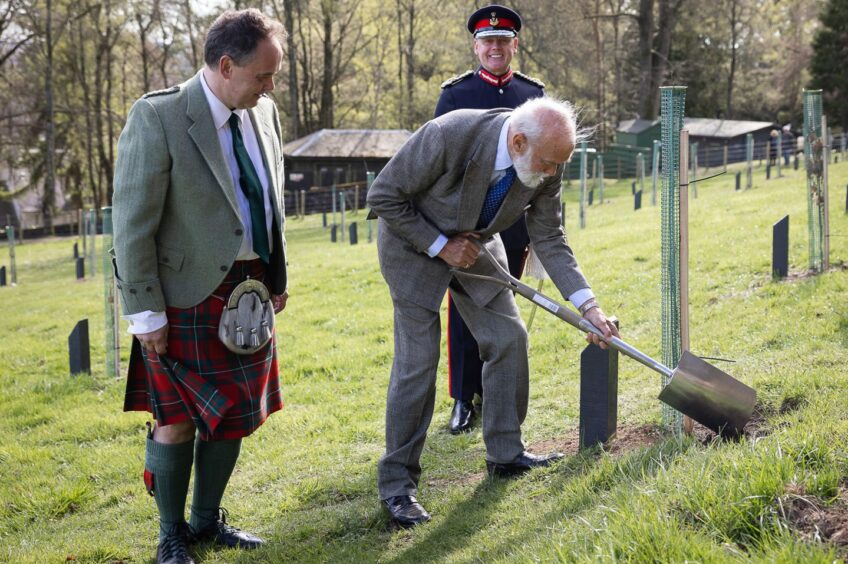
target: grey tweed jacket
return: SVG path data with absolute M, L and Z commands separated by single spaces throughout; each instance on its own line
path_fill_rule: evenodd
M 477 224 L 494 166 L 499 135 L 510 109 L 458 110 L 429 121 L 412 136 L 379 174 L 368 192 L 367 202 L 382 223 L 377 244 L 380 266 L 393 297 L 407 300 L 437 312 L 452 277 L 448 264 L 438 258 L 430 258 L 425 252 L 441 233 L 449 236 L 466 231 L 478 231 L 488 248 L 506 267 L 506 255 L 497 233 L 512 224 L 525 212 L 531 243 L 558 290 L 566 297 L 578 290 L 590 287 L 578 266 L 561 226 L 561 179 L 564 167 L 559 167 L 557 174 L 534 189 L 516 179 L 494 219 L 482 229 L 477 229 Z M 490 283 L 457 279 L 475 303 L 481 307 L 489 302 L 503 287 Z M 482 258 L 468 270 L 472 273 L 494 275 L 494 267 Z
M 124 311 L 128 314 L 149 310 L 164 311 L 166 305 L 187 309 L 206 299 L 221 282 L 236 259 L 243 237 L 234 184 L 227 166 L 198 73 L 184 84 L 143 97 L 134 104 L 119 140 L 113 199 L 114 247 L 116 274 Z M 257 106 L 249 110 L 268 175 L 270 199 L 274 214 L 272 239 L 273 247 L 267 283 L 274 294 L 283 294 L 287 286 L 284 231 L 283 190 L 283 157 L 277 107 L 271 99 L 262 97 Z

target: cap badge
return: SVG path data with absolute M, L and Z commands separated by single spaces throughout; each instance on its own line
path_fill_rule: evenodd
M 497 17 L 496 12 L 491 12 L 491 16 L 489 20 L 489 24 L 492 26 L 496 26 L 498 25 L 500 21 Z

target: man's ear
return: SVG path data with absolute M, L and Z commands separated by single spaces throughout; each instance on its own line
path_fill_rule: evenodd
M 218 64 L 218 71 L 221 76 L 226 79 L 230 79 L 232 74 L 232 68 L 234 64 L 233 59 L 226 54 L 219 59 Z
M 515 133 L 512 137 L 512 144 L 515 151 L 520 155 L 524 154 L 527 148 L 528 144 L 528 140 L 525 134 L 518 132 L 520 133 Z

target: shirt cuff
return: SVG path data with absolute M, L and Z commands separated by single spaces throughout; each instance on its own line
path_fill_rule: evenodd
M 589 300 L 595 297 L 591 289 L 587 288 L 583 288 L 573 293 L 569 297 L 569 301 L 579 310 L 580 307 Z
M 444 234 L 440 234 L 437 239 L 433 242 L 427 250 L 427 255 L 434 259 L 442 250 L 449 240 Z
M 165 312 L 155 312 L 149 310 L 137 313 L 122 316 L 129 322 L 128 333 L 134 335 L 150 333 L 164 327 L 168 322 L 167 317 Z

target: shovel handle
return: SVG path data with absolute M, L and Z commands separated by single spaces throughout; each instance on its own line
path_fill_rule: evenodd
M 502 285 L 526 298 L 545 310 L 585 333 L 591 333 L 597 336 L 611 347 L 651 369 L 662 374 L 667 377 L 671 377 L 673 371 L 664 365 L 617 337 L 606 338 L 602 331 L 570 308 L 563 305 L 528 286 L 513 276 L 498 262 L 487 248 L 476 240 L 471 239 L 479 246 L 482 252 L 499 273 L 499 277 L 488 276 L 470 273 L 462 270 L 452 269 L 453 273 L 462 277 L 477 279 Z

